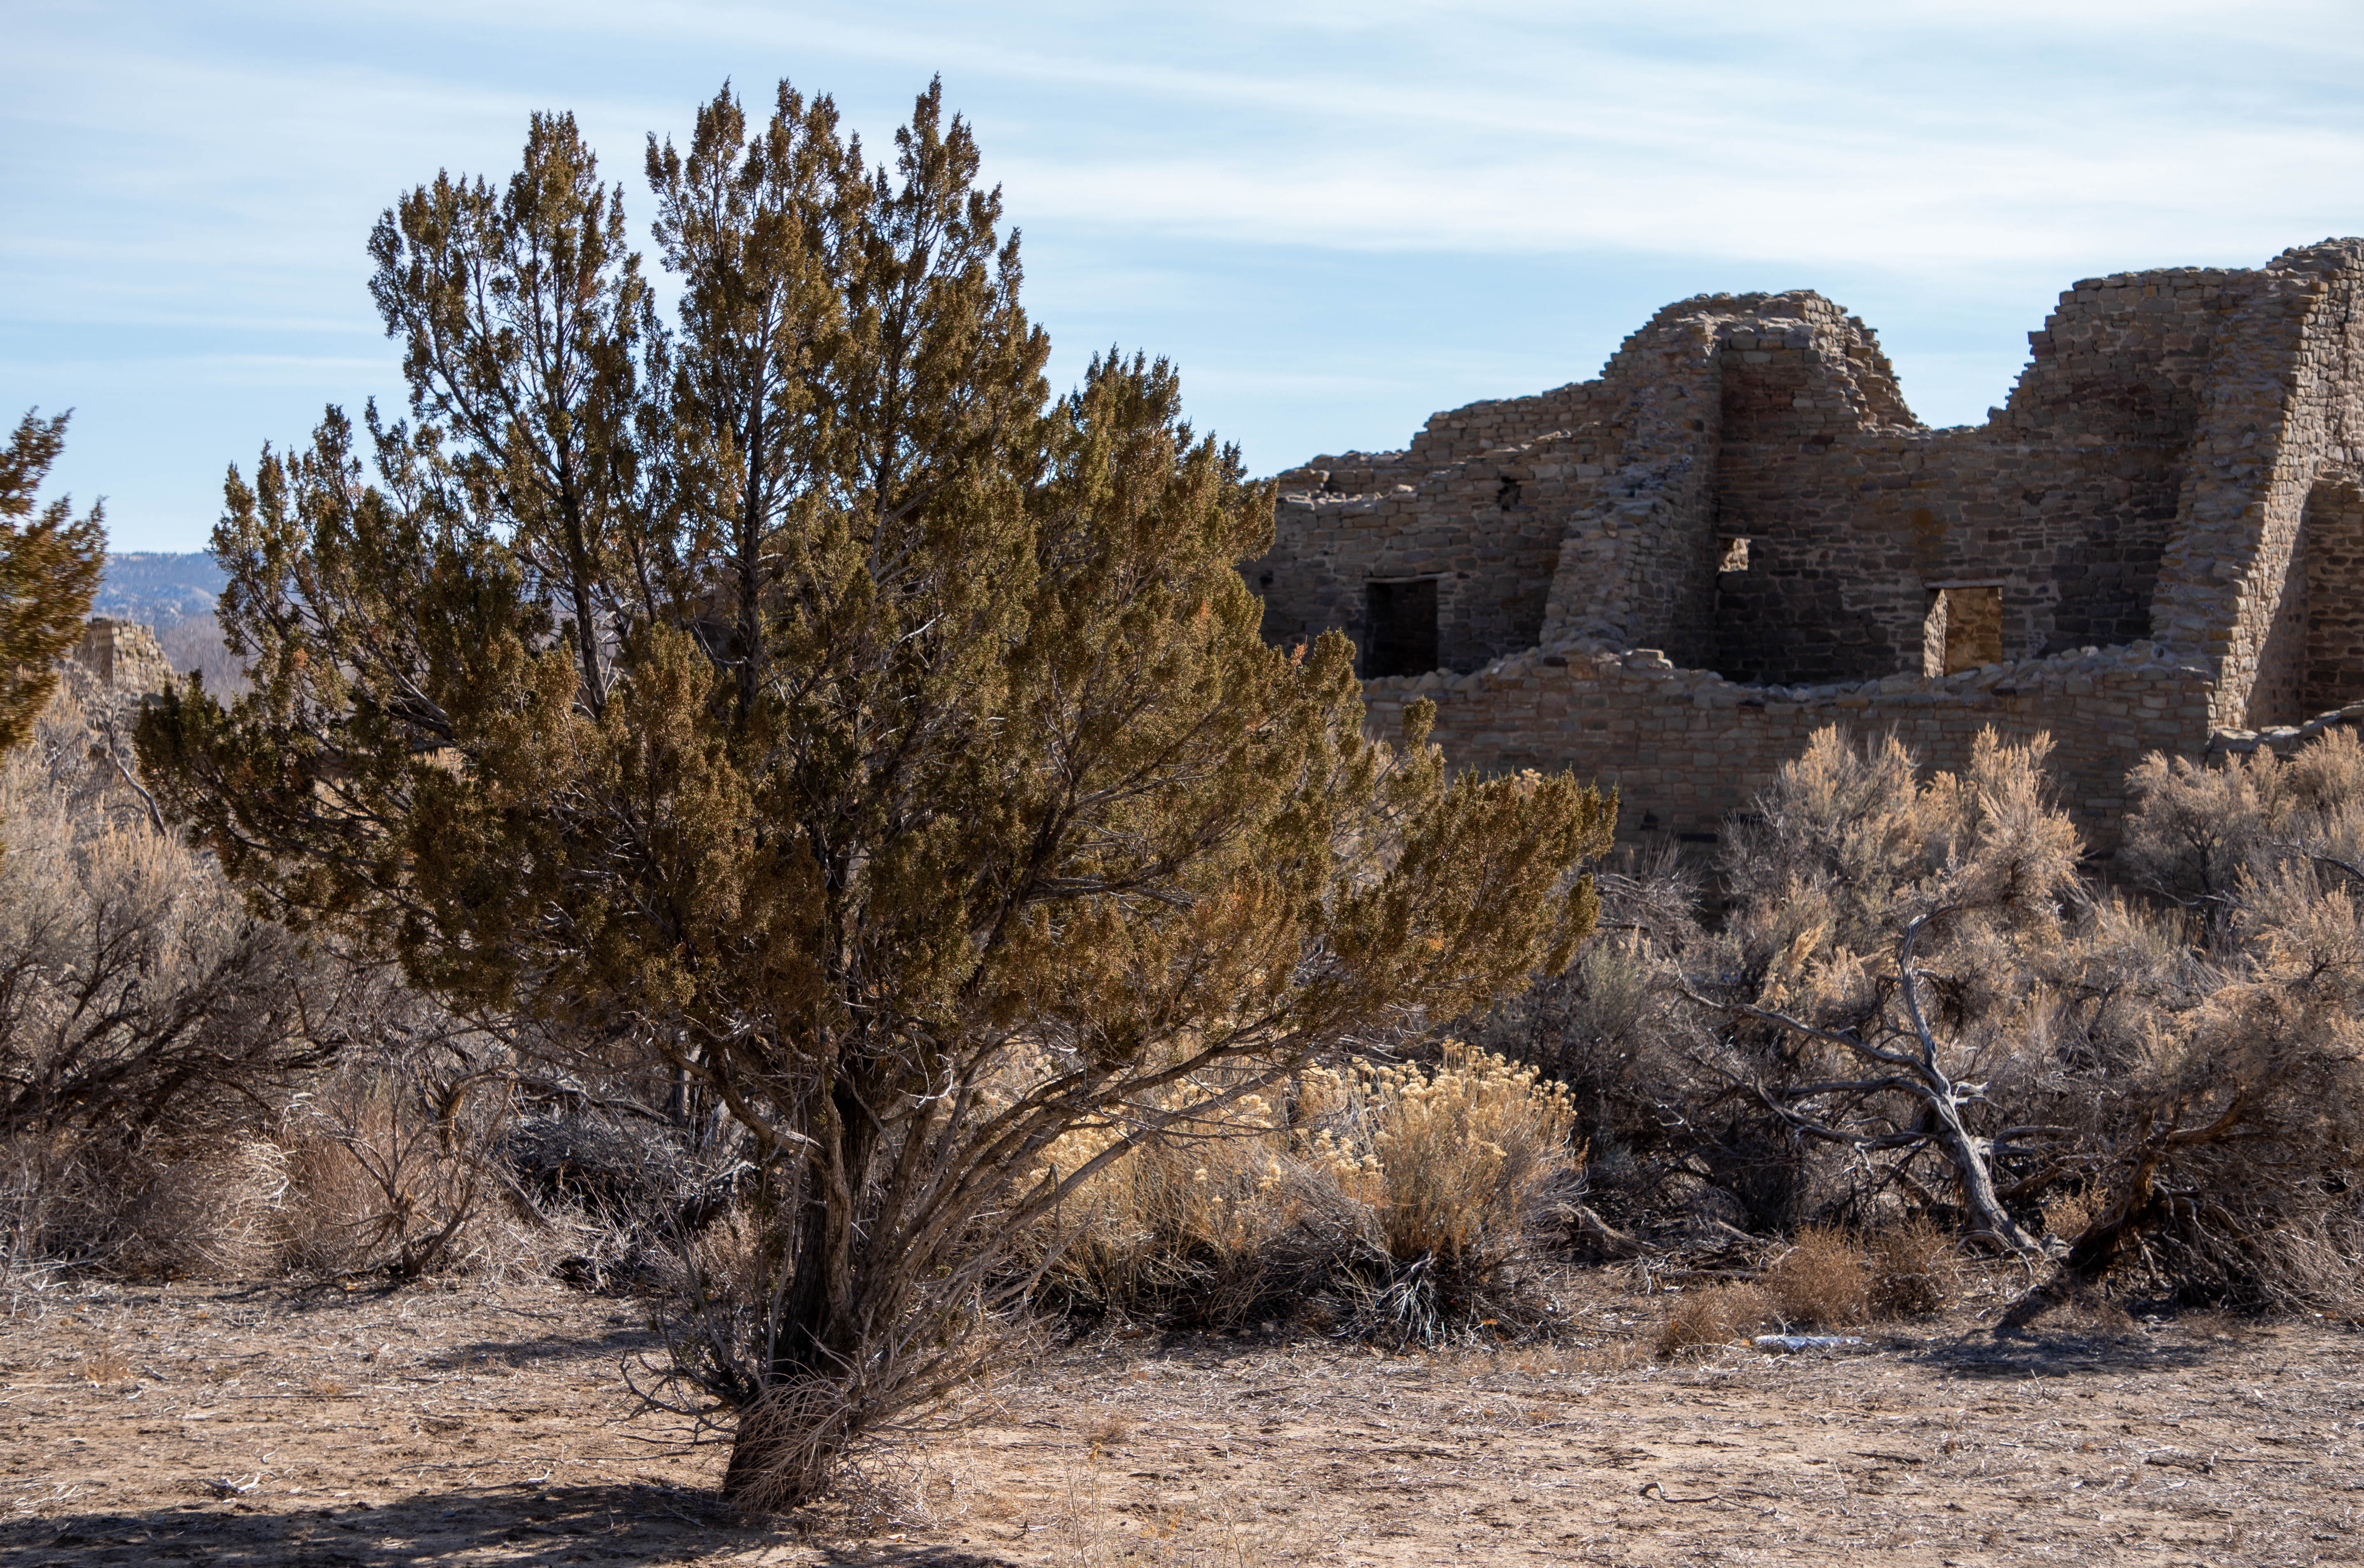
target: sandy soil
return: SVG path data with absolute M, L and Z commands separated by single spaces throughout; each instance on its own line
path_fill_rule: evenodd
M 2193 1318 L 2148 1324 L 2047 1323 L 2024 1338 L 1997 1340 L 1970 1314 L 1878 1334 L 1860 1352 L 1777 1358 L 1737 1349 L 1667 1366 L 1645 1353 L 1664 1298 L 1634 1296 L 1619 1275 L 1571 1282 L 1568 1332 L 1550 1345 L 1398 1357 L 1280 1333 L 1224 1338 L 1098 1337 L 1050 1353 L 972 1405 L 973 1429 L 906 1445 L 878 1468 L 879 1487 L 795 1523 L 744 1528 L 710 1505 L 719 1451 L 680 1447 L 662 1418 L 636 1416 L 617 1369 L 649 1342 L 636 1306 L 541 1286 L 376 1293 L 182 1286 L 20 1292 L 0 1336 L 0 1563 L 30 1564 L 807 1563 L 901 1565 L 1531 1562 L 2288 1563 L 2364 1562 L 2364 1340 L 2336 1325 Z

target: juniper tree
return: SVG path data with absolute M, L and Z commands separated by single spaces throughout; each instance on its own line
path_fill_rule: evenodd
M 56 662 L 79 638 L 105 564 L 106 540 L 102 509 L 95 505 L 82 519 L 73 517 L 69 498 L 57 497 L 37 510 L 36 492 L 62 449 L 69 414 L 42 420 L 35 410 L 25 414 L 0 456 L 0 751 L 9 751 L 27 738 L 56 684 Z
M 1576 863 L 1606 845 L 1610 807 L 1567 777 L 1447 778 L 1415 708 L 1401 749 L 1368 742 L 1346 639 L 1269 649 L 1235 563 L 1267 547 L 1274 496 L 1185 419 L 1169 364 L 1106 353 L 1064 397 L 1047 393 L 1045 338 L 1020 308 L 1019 251 L 965 126 L 929 89 L 881 168 L 818 102 L 781 86 L 769 122 L 753 125 L 728 88 L 701 109 L 686 149 L 650 141 L 658 254 L 680 282 L 678 324 L 660 330 L 611 190 L 566 116 L 538 116 L 507 189 L 440 178 L 406 196 L 373 235 L 377 304 L 405 350 L 414 423 L 326 417 L 307 446 L 232 473 L 215 548 L 229 571 L 222 617 L 256 684 L 228 708 L 193 684 L 151 713 L 141 752 L 162 794 L 265 908 L 397 956 L 414 980 L 463 1006 L 523 1012 L 584 1038 L 635 1040 L 728 1109 L 750 1145 L 766 1239 L 748 1310 L 682 1347 L 681 1373 L 736 1416 L 728 1492 L 747 1503 L 809 1496 L 849 1441 L 960 1376 L 963 1335 L 1018 1232 L 1108 1161 L 1325 1051 L 1455 1015 L 1567 955 L 1594 910 Z M 1077 1126 L 1113 1134 L 1082 1169 L 1046 1169 L 1045 1151 Z

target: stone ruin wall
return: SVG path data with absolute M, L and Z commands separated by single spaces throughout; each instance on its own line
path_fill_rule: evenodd
M 2099 842 L 2113 840 L 2125 769 L 2146 751 L 2286 750 L 2364 695 L 2364 240 L 2294 250 L 2258 270 L 2179 269 L 2082 281 L 2060 296 L 2008 402 L 1982 425 L 1932 432 L 1913 420 L 1870 328 L 1814 294 L 1701 296 L 1668 306 L 1625 343 L 1598 381 L 1438 414 L 1404 451 L 1322 458 L 1282 476 L 1275 550 L 1244 569 L 1266 601 L 1266 637 L 1286 642 L 1335 625 L 1371 644 L 1374 584 L 1433 583 L 1436 671 L 1367 682 L 1374 730 L 1391 734 L 1409 695 L 1437 698 L 1439 740 L 1455 767 L 1567 767 L 1625 789 L 1622 832 L 1710 836 L 1823 723 L 1898 731 L 1937 767 L 1957 766 L 1979 727 L 2053 734 L 2063 797 Z
M 101 685 L 118 691 L 138 693 L 161 692 L 175 673 L 153 629 L 146 625 L 95 617 L 88 622 L 83 637 L 66 657 L 95 678 Z
M 2003 663 L 1935 681 L 1901 674 L 1856 684 L 1777 687 L 1734 683 L 1711 672 L 1679 669 L 1654 651 L 1622 652 L 1594 643 L 1530 651 L 1470 674 L 1366 682 L 1368 728 L 1381 738 L 1399 738 L 1404 705 L 1422 696 L 1436 702 L 1435 739 L 1455 766 L 1486 772 L 1566 769 L 1621 792 L 1620 837 L 1713 844 L 1723 827 L 1821 728 L 1834 725 L 1861 735 L 1894 731 L 1929 767 L 1957 772 L 1967 764 L 1974 737 L 1984 727 L 2018 740 L 2048 732 L 2054 744 L 2050 766 L 2062 802 L 2098 841 L 2112 842 L 2126 806 L 2124 776 L 2135 759 L 2150 750 L 2198 755 L 2210 742 L 2208 673 L 2140 641 L 2127 649 Z
M 2034 343 L 2037 357 L 2007 404 L 1982 426 L 1933 432 L 1910 422 L 1882 360 L 1867 366 L 1860 323 L 1822 327 L 1812 346 L 1742 350 L 1724 377 L 1716 529 L 1750 541 L 1748 566 L 1720 581 L 1713 667 L 1738 680 L 1853 681 L 1920 667 L 1931 592 L 1944 584 L 2001 590 L 2001 657 L 2027 658 L 2144 639 L 2158 562 L 2175 517 L 2194 399 L 2176 386 L 2205 361 L 2207 317 L 2224 294 L 2221 279 L 2201 274 L 2131 286 L 2096 283 L 2071 291 Z M 1848 379 L 1868 381 L 1885 418 L 1835 419 Z

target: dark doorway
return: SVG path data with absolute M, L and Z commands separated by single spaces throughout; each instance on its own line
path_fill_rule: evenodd
M 2351 481 L 2320 483 L 2307 504 L 2299 551 L 2304 573 L 2305 672 L 2296 721 L 2364 698 L 2364 496 Z
M 1422 674 L 1439 669 L 1437 580 L 1433 579 L 1371 583 L 1366 585 L 1366 628 L 1363 649 L 1364 678 Z
M 2364 698 L 2364 494 L 2352 477 L 2339 473 L 2322 476 L 2311 492 L 2259 646 L 2245 717 L 2249 728 L 2290 725 Z

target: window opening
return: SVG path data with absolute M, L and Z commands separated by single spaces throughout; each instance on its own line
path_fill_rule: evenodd
M 1933 678 L 1978 668 L 2002 660 L 2002 611 L 2000 584 L 1955 584 L 1933 589 L 1923 636 L 1923 674 Z
M 1363 658 L 1365 678 L 1423 674 L 1439 668 L 1438 647 L 1437 580 L 1432 579 L 1370 583 L 1366 586 L 1366 631 Z

